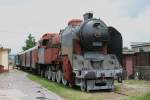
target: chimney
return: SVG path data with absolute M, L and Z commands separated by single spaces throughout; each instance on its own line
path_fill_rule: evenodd
M 87 14 L 86 12 L 83 16 L 85 21 L 86 20 L 93 18 L 93 13 L 89 12 Z

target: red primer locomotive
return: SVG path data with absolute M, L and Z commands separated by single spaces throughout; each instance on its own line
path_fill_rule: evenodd
M 114 79 L 117 78 L 121 81 L 122 71 L 121 63 L 122 55 L 122 36 L 115 28 L 106 26 L 106 25 L 102 20 L 94 18 L 92 13 L 85 13 L 84 16 L 84 20 L 74 19 L 69 22 L 67 27 L 63 30 L 61 30 L 59 34 L 53 33 L 48 33 L 44 34 L 40 40 L 38 41 L 38 45 L 30 49 L 20 53 L 16 57 L 16 66 L 17 66 L 23 69 L 29 69 L 38 74 L 50 80 L 55 81 L 62 84 L 71 86 L 75 85 L 80 87 L 82 91 L 98 90 L 103 89 L 114 89 Z

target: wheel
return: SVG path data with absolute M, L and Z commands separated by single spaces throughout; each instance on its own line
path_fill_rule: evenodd
M 58 70 L 56 74 L 56 79 L 57 83 L 61 83 L 61 80 L 62 74 L 61 70 Z
M 122 82 L 122 77 L 120 77 L 122 76 L 118 77 L 118 83 L 122 83 L 123 81 Z
M 68 83 L 66 79 L 64 78 L 64 74 L 62 74 L 62 81 L 63 85 L 67 85 Z
M 109 92 L 114 92 L 115 90 L 114 86 L 113 88 L 109 89 Z
M 44 76 L 47 80 L 48 76 L 48 70 L 46 70 L 44 74 Z
M 87 89 L 87 85 L 85 80 L 82 80 L 81 83 L 80 88 L 82 92 L 85 92 Z
M 51 69 L 49 69 L 48 74 L 48 80 L 51 80 L 52 78 L 52 73 Z
M 40 72 L 40 76 L 43 77 L 44 71 L 42 69 Z
M 52 72 L 52 81 L 56 81 L 56 72 Z
M 73 86 L 73 84 L 69 83 L 68 85 L 71 89 Z

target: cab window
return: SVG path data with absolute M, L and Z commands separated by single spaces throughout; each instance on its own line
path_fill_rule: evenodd
M 42 41 L 42 46 L 47 46 L 49 41 L 50 40 L 46 39 Z

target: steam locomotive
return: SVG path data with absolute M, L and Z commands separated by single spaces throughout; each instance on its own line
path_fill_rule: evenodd
M 45 33 L 42 37 L 38 42 L 37 46 L 23 52 L 17 54 L 15 58 L 16 66 L 22 69 L 28 69 L 35 73 L 36 73 L 50 80 L 55 81 L 62 84 L 72 86 L 80 86 L 81 91 L 85 91 L 105 89 L 114 89 L 114 80 L 117 79 L 121 82 L 122 72 L 121 62 L 122 60 L 122 37 L 120 33 L 116 29 L 112 27 L 108 27 L 103 21 L 99 19 L 93 18 L 93 13 L 84 13 L 84 20 L 77 19 L 73 19 L 68 22 L 68 26 L 64 29 L 59 32 L 61 33 Z

